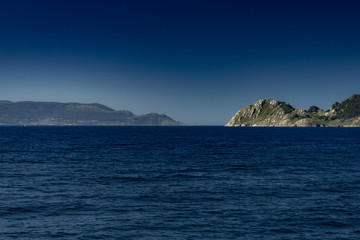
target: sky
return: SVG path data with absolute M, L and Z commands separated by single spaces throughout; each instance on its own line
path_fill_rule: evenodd
M 339 0 L 247 1 L 237 0 L 219 1 L 173 0 L 169 1 L 105 0 L 0 0 L 0 99 L 14 101 L 46 101 L 100 103 L 118 110 L 129 110 L 136 114 L 143 114 L 151 112 L 163 113 L 185 124 L 224 125 L 240 109 L 249 105 L 260 99 L 269 98 L 287 102 L 297 108 L 308 108 L 315 105 L 326 110 L 336 101 L 342 101 L 360 91 L 360 1 Z

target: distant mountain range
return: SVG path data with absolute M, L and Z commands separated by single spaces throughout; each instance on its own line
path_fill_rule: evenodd
M 143 115 L 136 115 L 129 111 L 117 111 L 106 106 L 96 103 L 92 104 L 70 103 L 48 102 L 40 102 L 24 101 L 20 102 L 0 101 L 0 125 L 180 125 L 180 123 L 163 114 L 151 113 Z
M 227 126 L 272 126 L 295 127 L 360 127 L 360 95 L 356 94 L 342 102 L 333 104 L 330 110 L 324 111 L 316 106 L 312 106 L 307 110 L 301 109 L 297 109 L 287 103 L 278 101 L 273 99 L 266 99 L 260 100 L 249 106 L 238 111 L 226 125 Z

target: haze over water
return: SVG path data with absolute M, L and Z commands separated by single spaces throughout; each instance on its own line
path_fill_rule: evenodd
M 326 110 L 337 101 L 341 101 L 359 91 L 360 28 L 359 1 L 350 0 L 336 1 L 263 1 L 175 1 L 144 1 L 140 0 L 128 1 L 68 0 L 56 1 L 34 0 L 0 1 L 0 85 L 0 100 L 21 101 L 53 101 L 62 102 L 99 103 L 118 110 L 129 110 L 137 114 L 145 114 L 151 112 L 163 113 L 181 122 L 191 124 L 225 125 L 236 112 L 260 99 L 274 99 L 291 103 L 294 107 L 308 109 L 312 104 Z

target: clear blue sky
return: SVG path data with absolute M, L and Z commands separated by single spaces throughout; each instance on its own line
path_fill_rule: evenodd
M 265 1 L 181 1 L 173 0 L 169 1 L 65 0 L 5 0 L 0 2 L 0 99 L 16 101 L 28 100 L 41 101 L 81 102 L 86 103 L 98 102 L 119 110 L 129 110 L 137 114 L 152 112 L 164 113 L 183 123 L 223 125 L 240 109 L 260 99 L 273 98 L 287 102 L 298 108 L 307 108 L 313 104 L 327 110 L 335 101 L 341 101 L 360 90 L 360 1 L 350 0 L 327 1 L 321 0 Z

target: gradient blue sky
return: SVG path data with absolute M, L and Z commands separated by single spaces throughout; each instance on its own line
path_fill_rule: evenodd
M 119 110 L 129 110 L 137 114 L 152 112 L 164 113 L 183 123 L 223 125 L 240 109 L 260 99 L 273 98 L 287 102 L 298 108 L 308 108 L 313 104 L 327 110 L 335 101 L 341 101 L 360 90 L 360 1 L 326 1 L 322 0 L 266 1 L 160 1 L 60 0 L 56 1 L 24 0 L 1 0 L 0 8 L 0 99 L 16 101 L 28 100 L 39 101 L 81 102 L 86 103 L 98 102 Z

